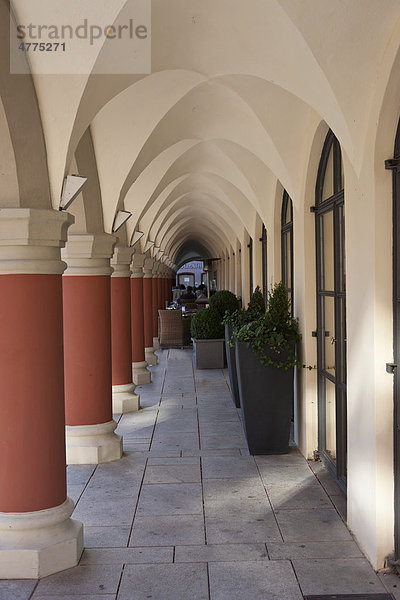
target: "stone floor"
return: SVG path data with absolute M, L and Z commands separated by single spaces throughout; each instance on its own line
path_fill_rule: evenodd
M 359 594 L 367 600 L 374 594 L 391 592 L 396 600 L 400 599 L 400 579 L 391 574 L 377 575 L 363 556 L 341 517 L 345 510 L 345 498 L 320 464 L 306 461 L 294 447 L 288 455 L 251 457 L 248 453 L 239 415 L 231 400 L 225 370 L 193 371 L 191 350 L 165 350 L 159 353 L 159 365 L 153 368 L 153 384 L 139 388 L 142 408 L 139 412 L 116 417 L 119 431 L 124 437 L 124 457 L 120 461 L 96 466 L 68 467 L 69 494 L 77 503 L 74 516 L 85 525 L 85 551 L 78 567 L 37 581 L 0 581 L 0 600 L 301 600 L 308 595 Z

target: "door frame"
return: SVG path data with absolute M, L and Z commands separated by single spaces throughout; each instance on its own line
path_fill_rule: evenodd
M 399 234 L 400 236 L 400 119 L 399 121 L 396 133 L 394 148 L 394 157 L 384 162 L 386 169 L 392 170 L 392 186 L 393 202 L 392 206 L 393 232 L 393 351 L 394 363 L 387 366 L 387 370 L 391 365 L 394 378 L 393 401 L 394 403 L 394 417 L 393 421 L 394 431 L 393 439 L 394 447 L 394 509 L 395 521 L 394 525 L 395 551 L 395 559 L 400 559 L 400 370 L 398 366 L 400 362 L 400 246 Z
M 326 137 L 319 166 L 316 188 L 315 220 L 316 260 L 316 290 L 317 324 L 318 434 L 318 449 L 320 457 L 343 491 L 347 490 L 347 379 L 346 374 L 347 366 L 346 343 L 346 290 L 342 289 L 340 283 L 344 267 L 343 263 L 344 257 L 343 249 L 344 239 L 344 190 L 341 183 L 342 179 L 342 167 L 340 146 L 332 131 L 329 131 Z M 323 289 L 323 278 L 324 242 L 321 224 L 323 216 L 333 211 L 333 232 L 334 290 L 327 291 Z M 326 428 L 325 383 L 328 378 L 335 385 L 336 439 L 336 462 L 332 459 L 326 451 Z M 332 338 L 335 344 L 335 377 L 324 369 L 325 338 L 329 332 L 325 332 L 323 298 L 330 297 L 334 298 L 334 324 L 335 330 Z M 333 195 L 322 201 L 322 194 L 329 155 L 332 147 L 334 167 L 333 174 Z

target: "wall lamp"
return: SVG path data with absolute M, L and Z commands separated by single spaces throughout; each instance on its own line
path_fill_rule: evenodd
M 115 217 L 112 228 L 112 233 L 116 233 L 127 221 L 132 215 L 133 214 L 127 211 L 119 210 L 121 211 L 118 211 Z
M 76 175 L 67 175 L 64 180 L 60 203 L 59 210 L 67 210 L 68 208 L 77 197 L 88 180 L 87 178 L 82 176 Z
M 132 235 L 130 242 L 130 247 L 132 247 L 143 237 L 144 233 L 139 231 L 135 231 Z

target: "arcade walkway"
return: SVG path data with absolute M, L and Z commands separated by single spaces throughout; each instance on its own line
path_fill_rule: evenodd
M 85 550 L 79 567 L 36 581 L 0 581 L 0 600 L 245 600 L 301 600 L 304 596 L 322 594 L 364 594 L 366 599 L 390 591 L 396 599 L 400 599 L 400 579 L 392 575 L 376 575 L 357 547 L 339 514 L 344 505 L 343 497 L 319 463 L 307 463 L 294 448 L 289 455 L 252 458 L 248 454 L 237 411 L 231 402 L 225 371 L 193 371 L 191 350 L 159 351 L 159 365 L 153 368 L 153 384 L 137 388 L 141 395 L 142 411 L 119 417 L 119 430 L 124 436 L 125 454 L 122 460 L 97 466 L 68 467 L 69 495 L 78 503 L 74 515 L 85 525 Z

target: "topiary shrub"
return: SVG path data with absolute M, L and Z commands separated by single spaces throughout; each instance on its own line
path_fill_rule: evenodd
M 191 333 L 193 338 L 198 339 L 220 339 L 224 337 L 224 328 L 221 322 L 221 318 L 220 314 L 217 310 L 210 307 L 199 310 L 192 318 L 191 325 Z
M 233 329 L 237 331 L 244 325 L 264 315 L 266 310 L 264 298 L 262 294 L 259 286 L 257 286 L 253 293 L 246 309 L 240 308 L 231 313 L 226 313 L 222 323 L 230 325 Z M 229 345 L 233 346 L 232 341 Z
M 247 309 L 249 312 L 254 313 L 260 314 L 265 313 L 266 309 L 265 300 L 259 286 L 257 286 L 251 296 Z
M 226 312 L 232 313 L 239 309 L 239 301 L 234 293 L 227 290 L 220 290 L 210 297 L 209 303 L 210 307 L 218 311 L 222 320 Z
M 290 306 L 290 301 L 288 297 L 287 289 L 282 281 L 275 284 L 272 289 L 268 294 L 268 302 L 267 321 L 273 326 L 277 328 L 283 328 L 292 321 Z

